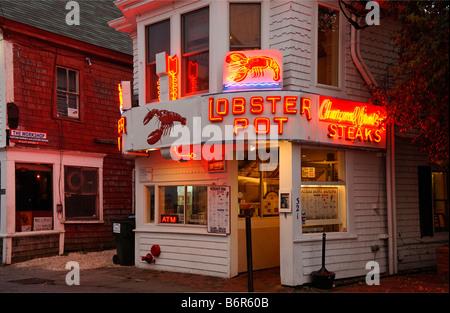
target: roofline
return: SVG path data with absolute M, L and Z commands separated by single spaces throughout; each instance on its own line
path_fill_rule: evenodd
M 55 43 L 56 45 L 61 46 L 81 52 L 91 56 L 95 56 L 128 65 L 133 65 L 133 55 L 128 54 L 92 44 L 48 31 L 28 25 L 6 18 L 4 18 L 1 27 L 4 34 L 4 39 L 7 39 L 8 32 L 12 32 L 36 38 L 42 40 Z

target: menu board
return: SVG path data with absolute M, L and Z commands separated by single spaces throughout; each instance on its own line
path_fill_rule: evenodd
M 213 233 L 230 234 L 230 186 L 209 186 L 208 189 L 208 204 L 207 225 L 207 229 L 209 233 Z
M 301 187 L 301 198 L 302 212 L 306 219 L 307 220 L 317 220 L 338 219 L 338 187 Z

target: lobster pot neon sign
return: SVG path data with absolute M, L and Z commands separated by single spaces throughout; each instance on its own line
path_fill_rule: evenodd
M 275 90 L 282 89 L 283 73 L 282 69 L 283 61 L 280 50 L 261 50 L 233 51 L 228 53 L 224 56 L 223 67 L 223 91 L 254 90 L 268 89 Z

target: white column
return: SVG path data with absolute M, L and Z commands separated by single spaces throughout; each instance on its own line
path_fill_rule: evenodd
M 301 157 L 300 145 L 290 142 L 279 142 L 279 152 L 280 192 L 290 192 L 290 203 L 291 213 L 280 213 L 280 269 L 281 283 L 284 285 L 294 286 L 303 284 L 302 256 L 300 244 L 294 244 L 294 240 L 300 238 L 301 234 L 301 174 L 300 155 Z

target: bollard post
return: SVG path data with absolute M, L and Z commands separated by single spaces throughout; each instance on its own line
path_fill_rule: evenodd
M 252 248 L 251 227 L 251 216 L 246 215 L 248 216 L 245 216 L 246 234 L 247 259 L 247 263 L 248 283 L 248 292 L 253 292 L 253 274 L 252 253 Z

